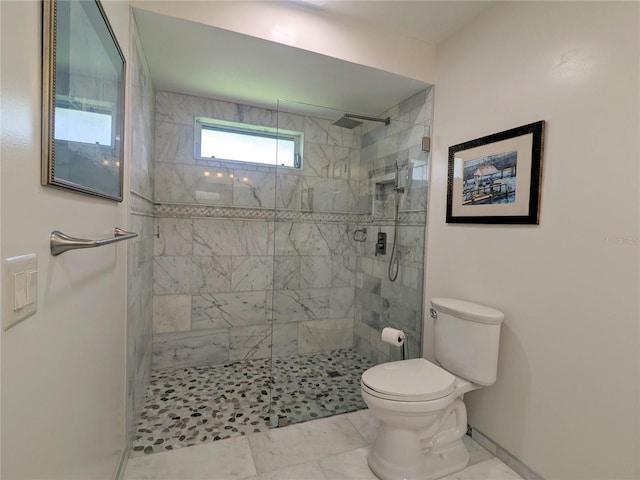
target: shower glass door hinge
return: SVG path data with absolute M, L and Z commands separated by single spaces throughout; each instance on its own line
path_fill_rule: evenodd
M 427 136 L 423 137 L 422 138 L 422 151 L 427 152 L 431 151 L 430 150 L 430 148 L 431 138 Z
M 279 416 L 278 419 L 277 426 L 280 427 L 284 427 L 288 425 L 288 417 L 284 416 Z

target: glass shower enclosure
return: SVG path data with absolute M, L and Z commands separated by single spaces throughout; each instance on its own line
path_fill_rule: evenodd
M 421 356 L 424 251 L 430 154 L 422 149 L 423 138 L 430 136 L 432 88 L 427 88 L 372 119 L 353 118 L 354 113 L 281 101 L 275 110 L 168 92 L 156 92 L 155 193 L 153 236 L 153 284 L 153 370 L 133 444 L 134 452 L 150 453 L 262 431 L 266 429 L 365 408 L 360 395 L 360 374 L 371 365 L 402 358 L 402 349 L 381 340 L 381 330 L 387 326 L 405 331 L 408 358 Z M 287 137 L 280 145 L 294 146 L 293 158 L 286 166 L 282 149 L 261 147 L 270 154 L 269 164 L 220 158 L 213 152 L 194 155 L 194 119 L 208 133 L 235 126 L 271 139 Z M 277 167 L 271 163 L 275 153 L 280 154 Z
M 279 132 L 302 132 L 299 162 L 295 167 L 277 166 L 273 239 L 273 266 L 270 425 L 279 426 L 366 408 L 360 396 L 360 375 L 368 368 L 378 363 L 402 359 L 403 350 L 408 359 L 421 356 L 424 252 L 428 186 L 429 152 L 423 150 L 423 138 L 430 135 L 430 92 L 427 88 L 377 117 L 373 117 L 281 100 L 278 105 L 277 122 Z M 403 330 L 407 335 L 404 348 L 381 341 L 381 330 L 387 326 Z

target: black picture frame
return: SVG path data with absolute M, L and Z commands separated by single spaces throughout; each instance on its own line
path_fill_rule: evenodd
M 545 121 L 535 122 L 472 140 L 449 147 L 448 169 L 446 223 L 488 224 L 539 224 Z

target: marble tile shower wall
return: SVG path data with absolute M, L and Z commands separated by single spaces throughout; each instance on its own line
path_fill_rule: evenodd
M 215 100 L 164 92 L 156 92 L 156 145 L 155 182 L 156 220 L 159 234 L 154 247 L 153 353 L 154 368 L 223 363 L 248 358 L 263 358 L 271 355 L 272 343 L 274 355 L 304 354 L 352 346 L 356 251 L 352 236 L 356 215 L 359 172 L 359 135 L 331 125 L 329 121 Z M 198 116 L 303 131 L 305 136 L 303 168 L 287 170 L 194 158 L 194 120 Z
M 376 363 L 401 359 L 401 349 L 382 342 L 380 338 L 381 330 L 386 326 L 403 329 L 409 336 L 409 357 L 418 357 L 421 353 L 425 230 L 427 209 L 429 160 L 428 152 L 422 152 L 422 137 L 430 135 L 433 107 L 433 86 L 404 101 L 383 115 L 392 117 L 389 127 L 376 126 L 363 133 L 361 155 L 362 180 L 358 197 L 360 211 L 371 213 L 371 223 L 357 226 L 368 229 L 367 242 L 358 244 L 357 255 L 354 319 L 354 344 L 359 353 Z M 405 191 L 400 197 L 400 223 L 398 233 L 398 246 L 400 265 L 397 281 L 391 282 L 388 277 L 388 268 L 394 230 L 393 222 L 395 201 L 394 182 L 396 161 L 400 169 L 399 184 Z M 387 255 L 375 256 L 376 235 L 379 231 L 387 233 Z
M 134 22 L 131 39 L 132 55 L 129 67 L 131 78 L 131 149 L 129 170 L 131 194 L 129 196 L 130 205 L 129 226 L 130 230 L 138 233 L 138 238 L 128 244 L 127 357 L 127 430 L 132 439 L 137 423 L 136 414 L 141 411 L 148 379 L 151 373 L 152 355 L 152 311 L 153 289 L 153 244 L 154 212 L 152 199 L 154 191 L 154 161 L 153 157 L 154 145 L 153 129 L 154 121 L 154 94 L 149 71 L 142 49 L 137 29 Z

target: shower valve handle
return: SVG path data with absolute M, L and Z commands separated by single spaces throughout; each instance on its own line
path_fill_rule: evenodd
M 387 254 L 386 253 L 386 240 L 387 234 L 384 232 L 378 232 L 377 236 L 377 240 L 375 253 L 376 257 L 378 254 L 383 255 Z

